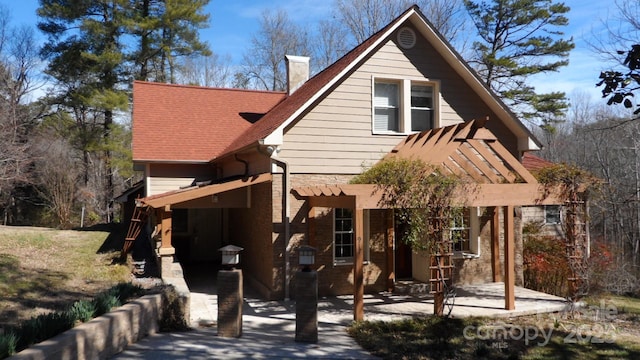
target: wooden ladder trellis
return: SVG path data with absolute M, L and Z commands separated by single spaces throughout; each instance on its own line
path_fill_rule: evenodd
M 136 205 L 131 219 L 123 247 L 121 253 L 121 257 L 125 258 L 126 256 L 132 248 L 135 241 L 139 235 L 149 215 L 150 210 L 150 206 L 146 206 L 139 204 L 136 200 Z
M 454 267 L 453 260 L 453 241 L 447 236 L 437 236 L 438 240 L 434 244 L 432 253 L 430 257 L 430 293 L 434 295 L 434 313 L 439 316 L 445 315 L 446 308 L 446 316 L 449 316 L 453 308 L 455 297 L 455 290 L 453 287 L 453 271 Z M 440 229 L 447 229 L 444 231 L 448 232 L 448 227 L 432 223 L 432 225 Z
M 587 294 L 588 286 L 588 270 L 587 266 L 588 254 L 588 225 L 587 221 L 588 217 L 586 202 L 578 199 L 572 199 L 565 203 L 565 220 L 563 221 L 564 227 L 567 257 L 571 273 L 568 279 L 570 292 L 569 295 L 572 301 L 576 301 L 581 297 Z

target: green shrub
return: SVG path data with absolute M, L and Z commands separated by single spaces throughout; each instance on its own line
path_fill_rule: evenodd
M 11 331 L 12 332 L 5 333 L 0 335 L 0 359 L 8 357 L 16 353 L 18 338 L 15 333 Z
M 86 322 L 92 319 L 96 312 L 96 305 L 93 301 L 81 300 L 75 302 L 68 310 L 69 314 L 74 320 L 82 322 Z
M 19 351 L 33 344 L 35 344 L 50 338 L 74 327 L 75 323 L 75 320 L 68 311 L 44 314 L 24 321 L 19 328 L 19 338 L 17 348 Z
M 185 331 L 190 329 L 187 323 L 182 301 L 179 295 L 173 286 L 168 286 L 163 288 L 162 292 L 163 304 L 162 316 L 159 320 L 160 331 L 164 332 L 175 331 Z
M 113 308 L 132 298 L 140 296 L 146 292 L 143 288 L 127 283 L 121 283 L 97 295 L 93 301 L 81 300 L 76 302 L 65 311 L 45 314 L 37 316 L 23 322 L 16 328 L 0 336 L 0 359 L 4 358 L 35 344 L 55 336 L 74 327 L 77 321 L 86 322 L 109 311 Z
M 123 304 L 130 299 L 133 298 L 139 297 L 145 294 L 146 290 L 140 287 L 141 286 L 134 285 L 130 283 L 119 283 L 109 290 L 120 299 Z
M 107 291 L 99 294 L 94 300 L 95 308 L 96 309 L 95 316 L 100 316 L 108 312 L 113 308 L 122 305 L 117 295 L 111 291 Z

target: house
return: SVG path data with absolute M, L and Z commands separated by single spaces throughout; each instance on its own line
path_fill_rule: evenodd
M 386 156 L 414 156 L 457 173 L 464 173 L 479 184 L 477 193 L 459 194 L 468 211 L 458 230 L 468 235 L 468 240 L 455 251 L 455 283 L 505 281 L 506 308 L 513 308 L 513 285 L 522 283 L 521 216 L 517 210 L 520 205 L 558 202 L 553 194 L 543 195 L 540 186 L 519 161 L 524 153 L 539 149 L 540 144 L 438 33 L 415 5 L 326 69 L 309 79 L 309 58 L 287 56 L 289 88 L 284 92 L 208 88 L 143 82 L 133 84 L 133 158 L 136 168 L 144 171 L 145 196 L 138 205 L 152 210 L 151 221 L 159 229 L 158 254 L 163 275 L 175 264 L 219 260 L 218 248 L 229 243 L 243 247 L 241 259 L 245 282 L 267 299 L 294 297 L 292 283 L 297 267 L 297 248 L 305 243 L 317 248 L 316 262 L 320 295 L 353 294 L 361 306 L 362 293 L 393 289 L 396 280 L 406 278 L 431 282 L 428 256 L 411 251 L 395 235 L 393 210 L 382 207 L 371 185 L 350 185 L 348 180 Z M 361 309 L 355 309 L 356 319 L 362 318 Z
M 556 205 L 531 206 L 523 208 L 523 224 L 531 224 L 539 231 L 541 235 L 550 236 L 559 238 L 563 236 L 562 223 L 562 205 Z M 533 174 L 543 169 L 553 166 L 557 164 L 544 159 L 530 153 L 525 153 L 522 157 L 522 165 Z

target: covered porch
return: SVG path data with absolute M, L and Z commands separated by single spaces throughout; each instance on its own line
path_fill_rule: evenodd
M 497 296 L 502 303 L 501 310 L 515 314 L 521 304 L 516 304 L 515 267 L 516 250 L 515 243 L 515 211 L 518 206 L 557 204 L 563 203 L 559 189 L 546 187 L 539 183 L 484 125 L 485 121 L 472 121 L 411 135 L 394 148 L 388 156 L 421 160 L 442 170 L 470 180 L 473 186 L 456 192 L 452 204 L 461 207 L 479 207 L 487 209 L 492 216 L 489 240 L 491 247 L 492 296 L 486 296 L 495 302 Z M 315 244 L 316 229 L 314 223 L 316 208 L 349 208 L 354 213 L 353 319 L 359 321 L 364 319 L 365 307 L 363 272 L 364 211 L 370 209 L 384 209 L 389 207 L 383 199 L 384 188 L 379 184 L 350 184 L 330 185 L 323 184 L 315 186 L 307 186 L 294 189 L 298 196 L 307 199 L 309 208 L 308 219 L 309 224 L 308 241 L 311 246 Z M 451 277 L 432 276 L 430 280 L 431 289 L 435 289 L 435 302 L 430 304 L 435 313 L 442 304 L 443 284 L 451 285 Z M 388 258 L 388 268 L 393 270 L 393 257 L 394 231 L 392 209 L 387 209 L 388 214 L 386 243 Z M 452 268 L 451 254 L 446 254 L 438 260 L 438 266 Z M 393 288 L 396 278 L 392 270 L 388 272 L 389 289 Z M 496 286 L 502 288 L 501 292 L 496 292 Z M 454 310 L 459 307 L 457 302 Z

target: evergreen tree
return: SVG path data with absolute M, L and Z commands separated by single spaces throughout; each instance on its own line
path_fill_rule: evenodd
M 514 111 L 526 120 L 541 121 L 541 125 L 551 128 L 554 122 L 563 116 L 565 110 L 568 106 L 564 92 L 539 93 L 527 82 L 532 75 L 556 71 L 560 68 L 567 65 L 569 53 L 574 47 L 572 39 L 562 39 L 564 34 L 559 28 L 568 24 L 568 19 L 564 16 L 570 9 L 562 3 L 555 3 L 551 0 L 486 0 L 479 1 L 465 0 L 465 4 L 478 30 L 479 39 L 474 43 L 475 56 L 470 62 L 475 66 L 483 80 L 511 106 Z
M 85 187 L 93 189 L 100 200 L 104 218 L 111 220 L 110 203 L 115 193 L 117 174 L 122 174 L 119 160 L 128 156 L 125 149 L 119 146 L 121 125 L 114 121 L 119 117 L 126 118 L 124 111 L 128 109 L 130 81 L 134 79 L 164 81 L 174 81 L 179 64 L 177 58 L 193 54 L 208 54 L 207 46 L 198 40 L 197 30 L 207 23 L 209 15 L 203 15 L 202 10 L 209 0 L 40 0 L 38 28 L 47 35 L 47 41 L 40 53 L 48 62 L 47 72 L 56 82 L 56 87 L 51 100 L 60 112 L 68 112 L 74 118 L 77 131 L 72 132 L 83 154 Z M 100 178 L 95 177 L 95 171 L 100 172 Z M 95 170 L 93 174 L 89 171 L 90 165 Z M 114 135 L 113 131 L 118 131 L 118 140 Z
M 130 33 L 139 41 L 139 47 L 129 55 L 135 66 L 134 75 L 136 79 L 175 83 L 180 65 L 179 61 L 180 57 L 207 56 L 211 54 L 207 44 L 200 41 L 198 37 L 198 30 L 207 26 L 209 21 L 209 15 L 201 12 L 210 0 L 136 0 L 130 9 L 131 13 L 125 21 Z

